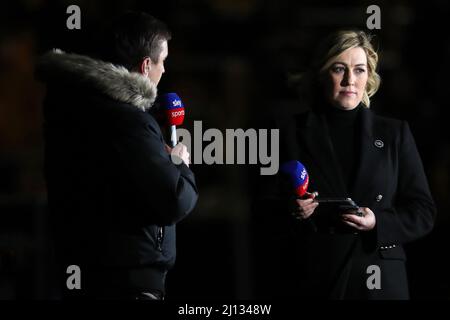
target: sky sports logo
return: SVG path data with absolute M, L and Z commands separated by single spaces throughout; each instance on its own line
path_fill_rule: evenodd
M 181 99 L 176 99 L 172 101 L 172 103 L 173 107 L 180 108 L 182 107 L 182 104 Z
M 184 116 L 185 114 L 185 113 L 184 109 L 180 109 L 182 110 L 173 111 L 171 112 L 171 116 L 174 117 Z
M 306 169 L 304 167 L 301 173 L 301 179 L 304 180 L 306 175 L 307 175 Z

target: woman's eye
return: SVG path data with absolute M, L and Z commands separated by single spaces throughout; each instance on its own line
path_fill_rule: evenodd
M 365 69 L 361 68 L 358 68 L 354 71 L 358 74 L 360 74 L 365 72 Z
M 336 66 L 335 67 L 331 67 L 333 68 L 331 69 L 333 73 L 341 73 L 345 71 L 344 67 Z

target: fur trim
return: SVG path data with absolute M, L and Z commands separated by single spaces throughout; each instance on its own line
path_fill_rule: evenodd
M 63 78 L 83 83 L 94 87 L 114 99 L 126 103 L 128 103 L 144 111 L 151 108 L 156 98 L 157 92 L 156 84 L 151 81 L 146 77 L 136 72 L 130 72 L 125 67 L 116 65 L 89 57 L 84 55 L 66 53 L 58 49 L 55 49 L 43 55 L 39 61 L 37 67 L 37 73 L 40 78 L 44 80 L 57 80 Z

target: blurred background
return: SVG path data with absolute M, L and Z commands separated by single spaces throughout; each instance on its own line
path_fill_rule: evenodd
M 203 128 L 254 128 L 259 120 L 298 110 L 299 102 L 296 92 L 287 81 L 287 75 L 305 70 L 318 39 L 338 28 L 354 27 L 366 30 L 367 6 L 377 4 L 381 9 L 381 30 L 374 30 L 380 53 L 379 71 L 383 80 L 380 90 L 372 100 L 372 109 L 381 114 L 408 120 L 416 140 L 438 209 L 435 229 L 430 235 L 408 246 L 408 264 L 412 299 L 450 298 L 450 264 L 444 248 L 449 244 L 450 220 L 447 213 L 450 209 L 450 144 L 445 110 L 448 106 L 448 76 L 450 72 L 450 35 L 447 24 L 450 17 L 450 6 L 446 0 L 416 1 L 351 1 L 338 5 L 333 1 L 263 0 L 232 0 L 98 1 L 20 0 L 3 2 L 0 14 L 0 299 L 48 299 L 59 298 L 53 279 L 52 247 L 48 234 L 45 182 L 43 178 L 43 150 L 41 105 L 46 89 L 35 80 L 33 74 L 36 58 L 50 48 L 57 47 L 67 51 L 82 52 L 87 47 L 86 36 L 103 21 L 107 21 L 129 9 L 145 11 L 165 21 L 173 32 L 165 74 L 160 84 L 159 92 L 177 92 L 185 104 L 187 112 L 184 128 L 192 130 L 194 120 L 203 120 Z M 258 245 L 251 222 L 249 190 L 255 188 L 248 165 L 192 165 L 200 191 L 200 198 L 195 212 L 178 226 L 178 256 L 176 266 L 168 277 L 168 295 L 174 299 L 250 299 L 258 296 L 258 279 L 263 278 L 259 271 Z M 81 9 L 81 30 L 66 29 L 67 7 L 76 3 Z

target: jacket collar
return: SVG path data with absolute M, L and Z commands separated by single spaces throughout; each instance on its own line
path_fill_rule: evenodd
M 66 80 L 73 83 L 82 84 L 93 88 L 120 102 L 127 103 L 139 109 L 144 111 L 151 108 L 156 98 L 157 92 L 156 84 L 151 81 L 146 77 L 138 73 L 128 71 L 125 67 L 116 65 L 89 57 L 84 55 L 66 53 L 58 49 L 55 49 L 46 53 L 39 59 L 36 70 L 37 77 L 45 82 Z

